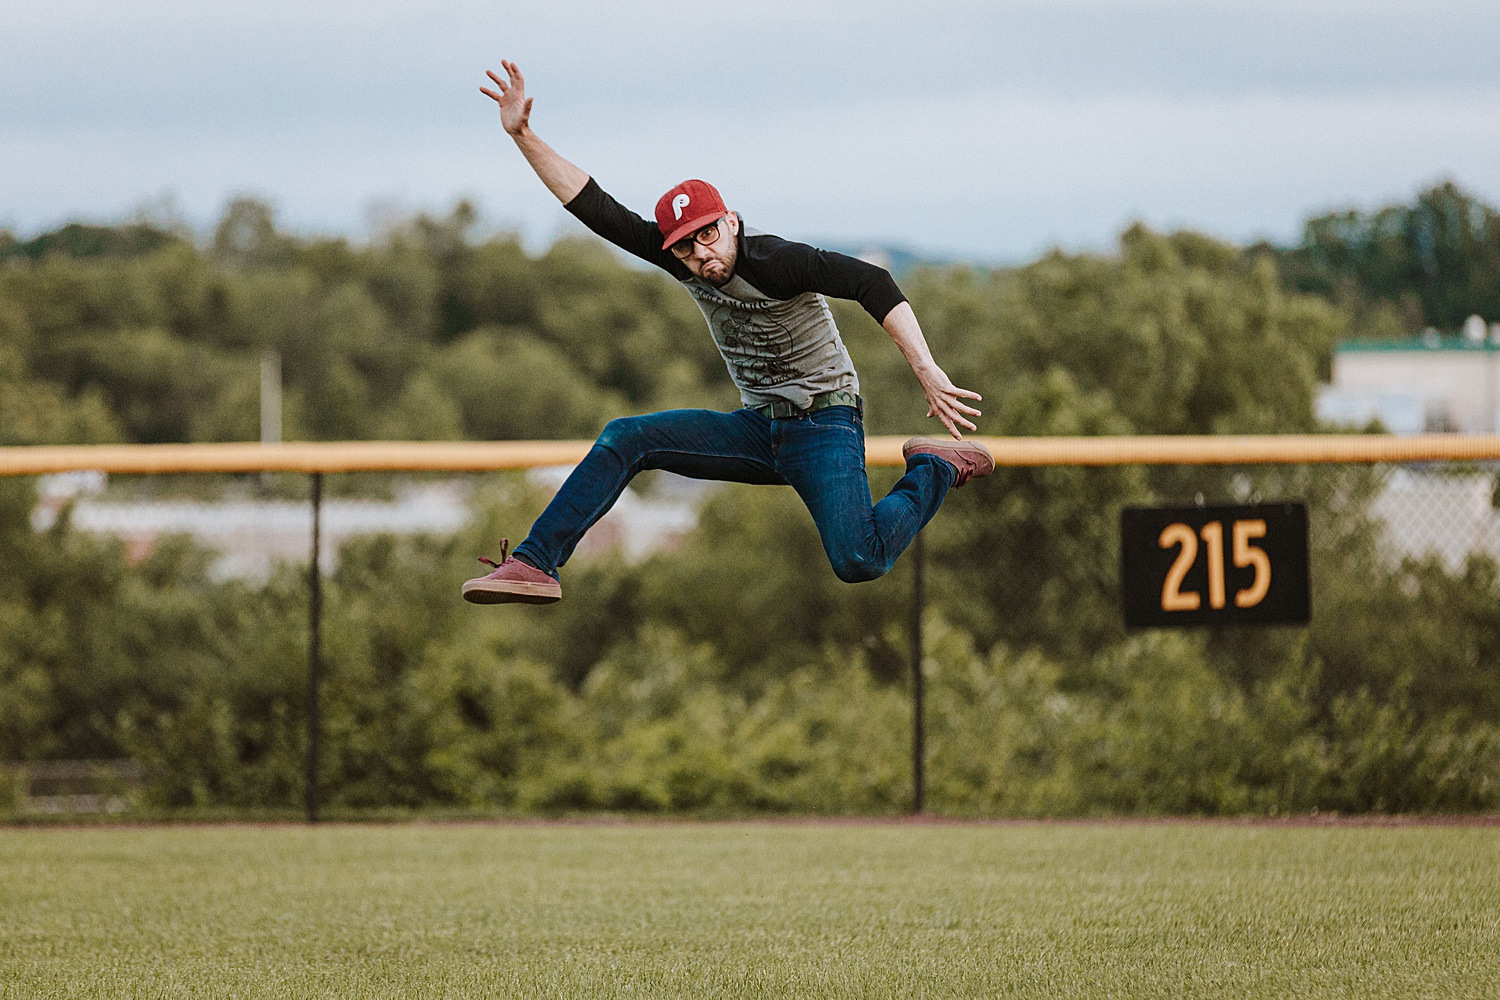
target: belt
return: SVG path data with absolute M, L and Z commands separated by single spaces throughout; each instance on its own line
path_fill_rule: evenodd
M 770 419 L 805 419 L 814 411 L 836 406 L 852 406 L 863 417 L 863 400 L 857 393 L 847 390 L 835 390 L 814 395 L 808 408 L 800 408 L 788 400 L 778 400 L 750 408 Z

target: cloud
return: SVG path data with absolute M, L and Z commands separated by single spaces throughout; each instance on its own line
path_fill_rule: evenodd
M 462 193 L 477 194 L 492 214 L 544 235 L 568 223 L 505 141 L 476 86 L 503 53 L 522 61 L 537 100 L 536 125 L 550 141 L 641 207 L 674 179 L 701 172 L 731 187 L 758 225 L 814 236 L 895 241 L 948 252 L 1019 256 L 1051 242 L 1098 246 L 1131 216 L 1196 225 L 1228 235 L 1290 234 L 1306 210 L 1406 196 L 1420 184 L 1449 174 L 1493 198 L 1500 193 L 1496 122 L 1500 120 L 1500 47 L 1478 43 L 1500 35 L 1500 13 L 1490 4 L 1154 2 L 1002 3 L 800 3 L 772 0 L 715 11 L 684 1 L 535 4 L 523 11 L 489 2 L 136 2 L 65 1 L 8 11 L 0 58 L 0 220 L 30 230 L 76 215 L 107 217 L 166 190 L 202 220 L 235 191 L 260 191 L 280 205 L 284 219 L 299 227 L 354 229 L 372 198 L 440 208 Z

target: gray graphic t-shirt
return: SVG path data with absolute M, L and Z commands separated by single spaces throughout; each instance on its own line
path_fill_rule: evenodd
M 808 290 L 786 300 L 771 298 L 737 275 L 719 289 L 694 277 L 685 283 L 707 320 L 713 337 L 745 404 L 758 405 L 778 399 L 788 400 L 800 408 L 808 408 L 814 395 L 838 389 L 859 392 L 858 377 L 823 295 Z
M 741 228 L 735 275 L 718 289 L 696 277 L 662 245 L 661 229 L 620 205 L 591 180 L 566 208 L 592 230 L 631 253 L 658 266 L 683 282 L 701 309 L 744 403 L 753 406 L 783 399 L 806 409 L 815 395 L 837 389 L 859 392 L 858 378 L 824 296 L 857 300 L 879 322 L 905 298 L 887 271 L 865 261 Z

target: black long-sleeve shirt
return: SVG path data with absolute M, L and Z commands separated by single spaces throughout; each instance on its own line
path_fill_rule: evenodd
M 879 322 L 905 298 L 887 271 L 861 260 L 741 227 L 734 276 L 718 288 L 698 278 L 662 245 L 663 237 L 657 223 L 643 219 L 610 197 L 591 177 L 584 189 L 564 207 L 593 231 L 628 252 L 659 267 L 683 283 L 696 300 L 746 406 L 785 400 L 805 409 L 814 395 L 837 389 L 858 392 L 858 378 L 825 300 L 825 295 L 857 301 Z

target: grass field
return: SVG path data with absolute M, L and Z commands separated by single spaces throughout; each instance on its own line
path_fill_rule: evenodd
M 622 823 L 618 824 L 249 826 L 0 830 L 0 997 L 381 997 L 629 996 L 1500 997 L 1500 827 L 1181 824 Z

